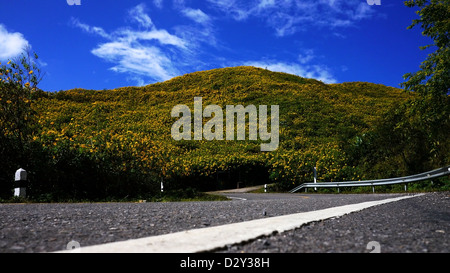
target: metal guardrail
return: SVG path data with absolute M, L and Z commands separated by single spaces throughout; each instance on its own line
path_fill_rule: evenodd
M 372 186 L 372 187 L 376 186 L 408 183 L 421 181 L 429 179 L 437 178 L 443 176 L 450 175 L 450 164 L 448 166 L 422 173 L 409 176 L 394 178 L 381 179 L 375 180 L 352 181 L 334 182 L 326 182 L 308 183 L 304 183 L 291 190 L 290 192 L 293 193 L 303 188 L 328 188 L 333 187 L 338 188 L 343 187 Z

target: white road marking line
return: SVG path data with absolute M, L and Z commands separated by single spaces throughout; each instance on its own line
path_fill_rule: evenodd
M 258 238 L 258 237 L 271 235 L 275 232 L 279 233 L 301 227 L 303 225 L 308 223 L 341 216 L 375 206 L 423 195 L 423 194 L 405 196 L 347 205 L 314 211 L 286 215 L 260 219 L 243 222 L 205 228 L 194 229 L 185 231 L 162 235 L 116 242 L 99 245 L 88 246 L 73 250 L 59 251 L 68 253 L 72 252 L 81 253 L 109 253 L 113 252 L 124 253 L 131 253 L 135 252 L 144 253 L 188 253 L 210 251 L 229 245 L 236 244 Z
M 248 199 L 244 198 L 230 196 L 225 196 L 228 198 L 240 200 L 246 201 Z

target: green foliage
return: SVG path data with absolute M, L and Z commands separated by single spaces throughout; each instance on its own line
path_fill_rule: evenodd
M 160 178 L 164 179 L 165 190 L 173 190 L 191 187 L 200 190 L 210 190 L 246 186 L 276 182 L 283 189 L 289 189 L 300 183 L 312 180 L 312 167 L 317 165 L 320 181 L 357 180 L 362 178 L 359 167 L 350 165 L 348 154 L 343 143 L 369 130 L 388 108 L 406 101 L 409 96 L 397 89 L 380 85 L 359 82 L 327 85 L 321 82 L 283 73 L 276 73 L 252 67 L 235 67 L 192 73 L 168 81 L 139 88 L 133 87 L 96 91 L 79 89 L 41 94 L 35 105 L 39 117 L 37 124 L 42 128 L 32 141 L 40 144 L 41 150 L 35 152 L 48 167 L 39 169 L 34 177 L 45 177 L 38 187 L 35 183 L 31 191 L 36 197 L 59 199 L 100 199 L 108 197 L 121 198 L 159 196 Z M 280 147 L 274 152 L 260 152 L 260 141 L 174 141 L 169 133 L 176 118 L 171 118 L 170 111 L 176 104 L 187 104 L 193 111 L 193 99 L 196 95 L 203 97 L 203 105 L 216 104 L 224 109 L 226 105 L 280 105 Z
M 351 149 L 353 163 L 364 167 L 371 176 L 378 174 L 387 174 L 383 170 L 393 169 L 388 173 L 391 176 L 407 175 L 417 173 L 447 165 L 450 163 L 450 99 L 449 95 L 450 85 L 450 50 L 449 46 L 450 14 L 450 1 L 424 0 L 405 1 L 406 6 L 420 8 L 417 12 L 420 18 L 413 21 L 411 28 L 418 25 L 423 28 L 423 35 L 430 37 L 434 43 L 423 48 L 432 47 L 436 49 L 420 66 L 421 70 L 415 73 L 409 73 L 404 76 L 407 81 L 402 84 L 406 92 L 413 91 L 414 95 L 408 100 L 387 112 L 373 129 L 368 134 L 361 136 L 356 144 Z
M 403 85 L 407 91 L 415 91 L 423 94 L 430 94 L 434 96 L 441 95 L 448 95 L 450 90 L 450 38 L 449 34 L 450 28 L 450 1 L 446 0 L 412 0 L 404 2 L 407 7 L 416 7 L 421 8 L 416 12 L 421 18 L 415 19 L 409 29 L 419 25 L 423 30 L 423 35 L 429 37 L 433 40 L 433 44 L 422 47 L 424 49 L 435 46 L 436 50 L 428 56 L 426 60 L 420 66 L 421 70 L 415 73 L 409 73 L 404 76 L 407 80 Z
M 9 60 L 6 64 L 0 64 L 0 159 L 1 165 L 0 182 L 0 197 L 11 195 L 11 187 L 8 181 L 12 179 L 15 171 L 21 166 L 26 166 L 29 162 L 27 151 L 34 146 L 31 140 L 34 134 L 39 130 L 34 104 L 36 95 L 40 94 L 37 89 L 37 85 L 41 79 L 41 73 L 36 63 L 38 56 L 30 53 L 30 48 L 26 48 L 21 57 L 13 60 Z
M 27 143 L 28 163 L 24 168 L 30 171 L 30 199 L 45 201 L 84 200 L 96 201 L 141 199 L 161 201 L 190 198 L 183 189 L 192 188 L 196 191 L 205 191 L 260 184 L 276 183 L 276 188 L 283 190 L 291 189 L 300 183 L 313 181 L 312 167 L 318 166 L 318 181 L 358 180 L 371 177 L 365 174 L 369 164 L 378 164 L 377 173 L 371 173 L 373 178 L 387 174 L 393 168 L 357 155 L 358 151 L 366 156 L 370 149 L 365 147 L 368 137 L 376 134 L 372 131 L 388 110 L 403 104 L 414 96 L 399 89 L 375 84 L 358 82 L 328 85 L 318 81 L 252 67 L 235 67 L 192 73 L 164 82 L 141 87 L 127 87 L 100 91 L 77 89 L 53 93 L 39 92 L 33 105 L 38 130 Z M 229 141 L 174 141 L 171 136 L 171 127 L 176 119 L 169 114 L 176 104 L 185 104 L 193 110 L 193 100 L 195 96 L 203 97 L 203 105 L 216 104 L 225 109 L 225 105 L 280 105 L 280 144 L 278 149 L 272 152 L 260 152 L 261 140 Z M 162 178 L 166 195 L 159 193 Z M 355 146 L 353 141 L 358 138 L 361 143 Z M 8 145 L 10 150 L 15 149 L 16 145 Z
M 37 89 L 37 85 L 41 79 L 40 75 L 40 71 L 36 64 L 37 55 L 31 56 L 29 49 L 18 59 L 9 61 L 5 64 L 0 66 L 0 122 L 2 125 L 0 128 L 0 136 L 11 137 L 17 139 L 19 143 L 23 143 L 29 139 L 35 129 L 33 125 L 35 121 L 35 114 L 33 110 L 32 105 L 34 98 L 34 94 Z

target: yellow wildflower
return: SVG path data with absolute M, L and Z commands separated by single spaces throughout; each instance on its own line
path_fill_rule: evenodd
M 35 71 L 32 70 L 28 73 L 31 74 Z

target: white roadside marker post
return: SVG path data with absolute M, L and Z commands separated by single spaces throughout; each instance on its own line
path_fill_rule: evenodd
M 314 179 L 314 183 L 317 183 L 317 168 L 315 167 L 313 167 Z M 314 189 L 316 192 L 317 188 L 317 187 L 315 187 Z
M 21 168 L 17 170 L 15 174 L 14 191 L 14 196 L 21 197 L 26 197 L 27 177 L 27 171 Z

